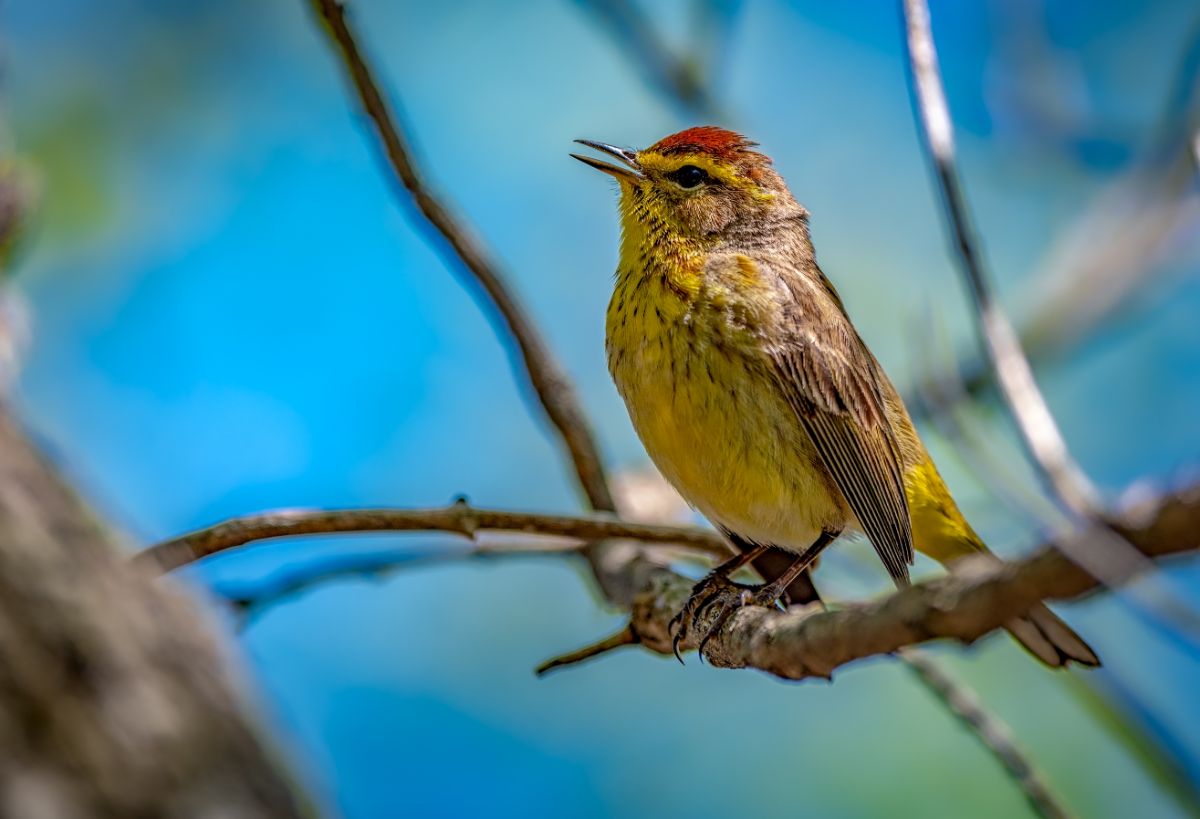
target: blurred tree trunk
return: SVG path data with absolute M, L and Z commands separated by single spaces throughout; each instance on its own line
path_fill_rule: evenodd
M 288 817 L 306 812 L 281 769 L 249 722 L 221 651 L 197 607 L 163 580 L 156 581 L 131 565 L 110 533 L 40 455 L 5 408 L 0 405 L 0 816 L 24 819 L 95 817 Z

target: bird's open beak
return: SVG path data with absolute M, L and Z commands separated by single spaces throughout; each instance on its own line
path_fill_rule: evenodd
M 637 160 L 635 151 L 593 141 L 580 139 L 576 142 L 616 158 L 626 167 L 621 167 L 592 157 L 571 153 L 572 157 L 594 168 L 610 175 L 621 181 L 627 181 L 635 184 L 645 179 Z

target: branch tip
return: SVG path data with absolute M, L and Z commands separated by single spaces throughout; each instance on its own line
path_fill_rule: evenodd
M 630 623 L 621 630 L 599 641 L 572 652 L 567 653 L 551 659 L 539 665 L 535 670 L 535 675 L 541 677 L 553 670 L 577 664 L 627 645 L 637 644 L 641 641 Z

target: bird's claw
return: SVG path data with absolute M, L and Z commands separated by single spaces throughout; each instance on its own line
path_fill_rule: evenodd
M 759 600 L 762 587 L 739 584 L 721 575 L 710 574 L 696 584 L 684 605 L 668 624 L 668 630 L 672 637 L 672 649 L 677 659 L 683 663 L 680 647 L 694 634 L 704 630 L 697 647 L 702 662 L 704 649 L 709 640 L 718 633 L 731 616 L 739 609 L 747 605 L 772 605 Z

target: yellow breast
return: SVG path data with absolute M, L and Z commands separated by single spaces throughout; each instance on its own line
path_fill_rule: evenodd
M 793 411 L 776 390 L 741 312 L 754 306 L 734 303 L 696 274 L 683 287 L 662 275 L 637 271 L 620 276 L 607 315 L 607 349 L 610 372 L 627 406 L 633 424 L 654 464 L 683 496 L 710 520 L 752 540 L 798 549 L 808 546 L 823 527 L 840 527 L 847 516 L 842 501 L 831 485 Z

